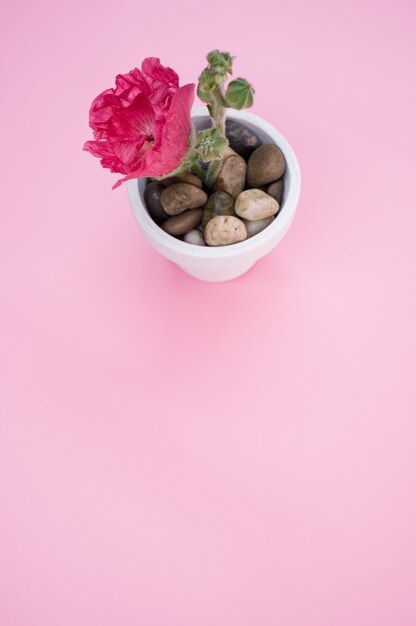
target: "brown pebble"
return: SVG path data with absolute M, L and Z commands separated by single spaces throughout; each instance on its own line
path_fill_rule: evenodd
M 235 120 L 228 118 L 225 123 L 226 135 L 229 141 L 230 147 L 247 160 L 256 148 L 261 145 L 261 141 L 255 133 L 245 125 Z
M 174 176 L 162 179 L 160 182 L 166 187 L 167 187 L 173 184 L 181 183 L 185 183 L 190 184 L 202 189 L 202 183 L 201 179 L 191 173 L 186 173 L 181 176 Z
M 185 234 L 196 227 L 202 219 L 202 209 L 200 208 L 188 210 L 178 215 L 171 217 L 164 222 L 161 227 L 164 231 L 173 236 L 179 236 Z
M 149 214 L 156 223 L 156 224 L 160 224 L 170 216 L 164 210 L 160 200 L 162 191 L 164 190 L 164 186 L 159 182 L 151 182 L 145 187 L 144 194 L 144 198 L 147 209 Z
M 264 144 L 254 150 L 250 157 L 247 166 L 247 181 L 250 187 L 259 187 L 273 182 L 281 178 L 284 174 L 286 165 L 284 156 L 281 150 L 274 144 Z
M 212 219 L 218 215 L 234 215 L 234 200 L 230 195 L 222 191 L 217 191 L 212 194 L 203 208 L 202 224 L 203 228 Z
M 267 193 L 275 199 L 279 204 L 280 206 L 282 199 L 284 187 L 284 183 L 283 179 L 281 179 L 267 186 L 266 193 Z
M 169 186 L 162 191 L 161 198 L 162 205 L 167 214 L 174 216 L 179 214 L 186 210 L 198 208 L 204 205 L 208 198 L 207 194 L 201 189 L 193 185 L 186 183 L 176 183 Z
M 242 157 L 236 154 L 225 159 L 220 172 L 217 178 L 216 185 L 216 191 L 223 191 L 229 194 L 234 199 L 244 190 L 247 167 L 246 163 Z

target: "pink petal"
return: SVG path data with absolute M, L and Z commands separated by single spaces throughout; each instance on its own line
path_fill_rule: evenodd
M 179 78 L 176 72 L 171 68 L 161 65 L 159 58 L 149 57 L 142 62 L 142 71 L 146 79 L 150 79 L 152 81 L 157 81 L 168 84 L 176 89 L 179 88 Z
M 121 99 L 123 106 L 126 106 L 134 100 L 141 93 L 147 94 L 149 91 L 146 81 L 142 73 L 138 68 L 135 68 L 127 74 L 119 74 L 115 80 L 116 84 L 115 95 Z
M 139 168 L 122 179 L 116 182 L 112 189 L 118 187 L 121 183 L 131 179 L 152 176 L 158 176 L 166 174 L 173 170 L 181 163 L 188 149 L 188 143 L 191 127 L 190 111 L 195 97 L 195 84 L 189 84 L 180 88 L 173 97 L 171 107 L 166 116 L 166 120 L 163 128 L 161 142 L 157 149 L 148 150 L 142 158 Z
M 143 136 L 137 141 L 119 141 L 111 143 L 114 151 L 114 155 L 130 170 L 134 167 L 136 162 L 141 159 L 145 151 L 151 147 L 148 142 L 145 141 L 145 137 Z
M 164 170 L 161 174 L 167 173 L 173 170 L 180 164 L 188 149 L 188 143 L 191 127 L 191 110 L 195 96 L 195 84 L 189 84 L 180 88 L 173 97 L 171 106 L 166 116 L 166 122 L 163 128 L 160 165 Z
M 109 135 L 114 137 L 117 140 L 133 140 L 137 141 L 140 136 L 151 137 L 153 134 L 153 124 L 155 120 L 155 112 L 146 95 L 138 95 L 129 107 L 124 108 L 113 111 L 113 116 L 109 125 Z
M 170 107 L 172 98 L 179 87 L 179 78 L 175 71 L 168 67 L 161 66 L 159 58 L 150 57 L 144 60 L 142 64 L 142 71 L 149 88 L 149 99 L 154 107 L 167 109 Z
M 83 150 L 90 152 L 94 156 L 101 158 L 105 157 L 114 156 L 114 152 L 111 143 L 107 141 L 88 141 L 83 145 Z
M 95 138 L 99 138 L 106 135 L 108 120 L 113 116 L 113 108 L 120 106 L 118 98 L 114 94 L 112 89 L 108 89 L 97 96 L 92 102 L 89 113 L 89 123 L 95 134 L 99 134 L 101 136 Z
M 103 141 L 89 141 L 85 143 L 83 149 L 88 152 L 97 157 L 100 158 L 100 162 L 103 167 L 108 168 L 113 172 L 119 172 L 117 173 L 127 174 L 131 169 L 130 167 L 126 167 L 114 153 L 113 146 L 109 141 L 101 140 Z

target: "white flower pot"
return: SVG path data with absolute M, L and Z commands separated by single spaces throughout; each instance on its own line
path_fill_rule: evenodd
M 270 124 L 258 116 L 249 112 L 229 109 L 226 116 L 241 122 L 253 130 L 264 143 L 275 143 L 282 151 L 286 160 L 286 171 L 284 175 L 284 193 L 280 212 L 272 223 L 258 234 L 242 242 L 227 246 L 213 247 L 192 245 L 177 239 L 163 231 L 148 214 L 143 197 L 146 179 L 135 179 L 127 181 L 129 200 L 134 216 L 148 241 L 162 255 L 175 263 L 186 272 L 197 279 L 214 282 L 231 280 L 243 274 L 253 266 L 257 260 L 269 253 L 281 240 L 289 229 L 295 214 L 300 194 L 301 181 L 299 164 L 293 150 L 285 138 Z M 192 119 L 197 129 L 206 128 L 211 124 L 205 106 L 192 109 Z

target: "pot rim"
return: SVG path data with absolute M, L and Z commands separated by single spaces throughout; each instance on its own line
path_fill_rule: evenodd
M 269 241 L 274 239 L 279 231 L 287 229 L 295 215 L 301 188 L 301 177 L 299 164 L 296 156 L 287 139 L 268 122 L 254 113 L 230 109 L 226 112 L 228 118 L 247 123 L 270 137 L 271 141 L 277 144 L 285 156 L 287 170 L 290 174 L 290 190 L 282 205 L 281 209 L 271 224 L 258 234 L 241 242 L 228 245 L 214 247 L 193 245 L 175 238 L 164 231 L 155 223 L 148 213 L 142 195 L 140 182 L 146 179 L 132 179 L 127 182 L 129 201 L 136 219 L 148 238 L 155 240 L 162 246 L 181 256 L 190 258 L 221 259 L 234 258 L 259 248 L 263 248 Z M 208 113 L 206 107 L 193 107 L 191 114 L 193 120 L 208 118 Z

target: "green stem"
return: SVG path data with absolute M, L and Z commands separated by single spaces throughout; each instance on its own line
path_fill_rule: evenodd
M 212 116 L 215 127 L 223 133 L 224 133 L 224 125 L 225 109 L 223 105 L 224 97 L 223 91 L 221 86 L 218 86 L 213 93 L 213 100 L 212 104 L 213 116 Z
M 208 188 L 212 188 L 215 183 L 222 166 L 222 159 L 217 159 L 210 162 L 208 169 L 205 176 L 205 183 Z
M 192 168 L 192 173 L 193 173 L 200 178 L 203 182 L 205 181 L 206 171 L 200 164 L 198 160 L 196 159 L 193 164 L 191 170 Z
M 212 99 L 210 103 L 212 121 L 215 128 L 225 136 L 225 126 L 224 122 L 225 114 L 225 109 L 223 105 L 224 97 L 222 88 L 219 84 L 212 94 Z M 219 173 L 220 173 L 223 162 L 222 155 L 217 159 L 211 161 L 205 174 L 205 183 L 208 188 L 213 188 Z

